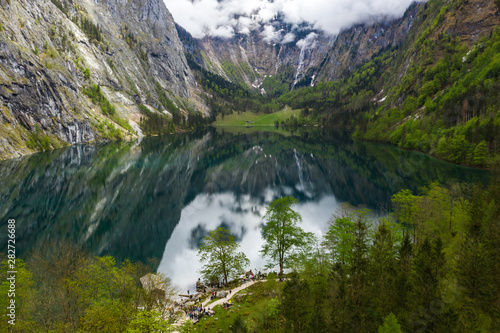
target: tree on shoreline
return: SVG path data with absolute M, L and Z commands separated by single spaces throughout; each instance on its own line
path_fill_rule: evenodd
M 279 265 L 279 276 L 283 275 L 284 268 L 287 268 L 290 260 L 293 255 L 293 251 L 304 246 L 313 241 L 313 234 L 305 232 L 301 228 L 297 226 L 297 223 L 302 221 L 302 216 L 291 208 L 299 202 L 292 196 L 287 196 L 273 201 L 269 206 L 264 218 L 268 222 L 262 226 L 262 235 L 264 242 L 261 252 L 264 257 L 268 257 L 268 266 Z
M 222 277 L 226 284 L 229 280 L 244 272 L 244 267 L 249 265 L 251 263 L 243 252 L 236 252 L 239 246 L 235 241 L 234 237 L 229 230 L 223 227 L 220 227 L 209 232 L 204 238 L 198 252 L 199 259 L 204 265 L 200 272 L 206 280 L 210 280 L 214 277 L 218 278 Z

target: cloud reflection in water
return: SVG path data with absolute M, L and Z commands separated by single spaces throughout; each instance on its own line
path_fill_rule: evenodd
M 252 198 L 248 195 L 237 197 L 234 193 L 230 192 L 211 194 L 200 194 L 188 205 L 182 211 L 179 222 L 166 246 L 158 271 L 167 274 L 172 280 L 174 284 L 180 287 L 183 292 L 189 289 L 194 291 L 194 283 L 200 275 L 198 271 L 202 268 L 197 256 L 197 248 L 193 247 L 193 243 L 199 244 L 199 236 L 203 236 L 209 231 L 223 225 L 229 228 L 240 244 L 240 251 L 244 252 L 251 262 L 250 269 L 264 270 L 265 260 L 261 258 L 260 251 L 262 243 L 260 226 L 263 222 L 262 218 L 265 214 L 267 205 L 281 193 L 286 192 L 286 189 L 275 190 L 268 188 L 264 192 L 265 202 Z M 330 195 L 324 197 L 317 201 L 302 202 L 295 208 L 303 217 L 302 228 L 306 231 L 313 232 L 320 237 L 326 231 L 328 219 L 338 206 L 334 196 Z

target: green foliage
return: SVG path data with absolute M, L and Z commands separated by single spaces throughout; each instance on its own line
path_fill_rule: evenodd
M 83 89 L 83 93 L 89 97 L 94 104 L 98 104 L 105 115 L 111 118 L 112 120 L 123 128 L 130 132 L 133 132 L 133 128 L 131 126 L 128 121 L 120 117 L 116 114 L 116 110 L 115 106 L 110 103 L 106 98 L 102 92 L 100 86 L 101 85 L 93 84 Z M 105 124 L 101 123 L 97 126 L 99 130 L 103 136 L 112 139 L 123 139 L 123 136 L 120 130 L 116 128 L 112 123 L 105 121 Z
M 146 67 L 147 69 L 148 63 L 148 54 L 146 50 L 145 52 L 143 45 L 135 35 L 130 29 L 128 25 L 124 24 L 123 24 L 121 28 L 121 32 L 124 40 L 129 46 L 132 51 L 134 51 L 137 56 L 141 61 L 142 65 Z
M 116 71 L 116 68 L 112 59 L 110 58 L 106 58 L 106 60 L 108 64 L 113 71 Z
M 114 114 L 109 117 L 116 123 L 126 130 L 131 133 L 135 131 L 133 129 L 132 127 L 127 120 L 122 118 L 116 114 Z
M 86 80 L 90 79 L 90 72 L 89 68 L 85 68 L 83 71 L 84 76 Z
M 396 316 L 391 312 L 384 320 L 383 324 L 378 329 L 378 333 L 402 333 L 401 328 L 402 327 L 398 324 Z
M 487 150 L 487 146 L 485 141 L 484 140 L 477 144 L 477 145 L 475 149 L 474 150 L 474 165 L 485 166 L 486 164 Z
M 222 61 L 221 64 L 222 68 L 231 81 L 240 83 L 241 84 L 245 84 L 245 77 L 251 81 L 255 80 L 255 74 L 248 64 L 242 63 L 237 66 L 229 61 Z
M 80 27 L 86 35 L 91 42 L 98 43 L 103 42 L 103 36 L 102 36 L 100 27 L 84 16 L 81 16 L 79 24 Z
M 6 279 L 10 276 L 6 273 L 11 270 L 5 257 L 3 257 L 0 263 L 0 276 L 2 279 L 0 286 L 0 292 L 5 296 L 0 298 L 1 314 L 4 320 L 0 321 L 0 331 L 7 332 L 13 327 L 17 328 L 16 332 L 28 331 L 32 331 L 34 326 L 33 317 L 33 313 L 30 313 L 30 307 L 28 302 L 35 296 L 33 290 L 34 283 L 33 279 L 33 275 L 26 266 L 23 260 L 19 259 L 14 260 L 16 264 L 15 266 L 17 274 L 15 276 L 15 288 L 11 288 L 11 281 Z M 12 306 L 10 302 L 11 298 L 15 300 L 15 326 L 8 323 L 14 317 L 8 316 L 11 310 L 7 310 L 9 306 Z
M 116 110 L 114 106 L 109 102 L 103 94 L 101 90 L 100 85 L 94 84 L 93 84 L 83 89 L 83 93 L 89 97 L 92 101 L 94 104 L 98 104 L 105 115 L 111 116 L 115 114 Z
M 170 327 L 162 317 L 169 317 L 166 308 L 174 303 L 171 301 L 172 289 L 166 279 L 161 280 L 167 292 L 164 299 L 158 299 L 142 287 L 139 279 L 151 271 L 150 267 L 140 263 L 133 263 L 127 260 L 118 265 L 112 257 L 94 257 L 83 251 L 70 245 L 57 243 L 32 252 L 26 264 L 19 260 L 16 265 L 16 325 L 7 329 L 7 320 L 1 322 L 2 331 L 25 332 L 164 332 Z M 7 273 L 5 256 L 1 256 L 2 268 L 0 275 L 2 282 L 0 289 L 5 291 Z M 1 299 L 2 308 L 6 309 L 7 296 Z M 1 313 L 5 318 L 5 309 Z M 143 312 L 138 307 L 145 307 Z
M 241 252 L 236 252 L 239 246 L 235 241 L 234 237 L 229 230 L 223 227 L 220 227 L 215 230 L 210 231 L 208 235 L 204 237 L 201 245 L 198 250 L 198 255 L 201 263 L 203 263 L 203 267 L 200 272 L 207 281 L 216 280 L 222 280 L 227 284 L 230 280 L 238 276 L 244 272 L 245 268 L 250 263 L 245 254 Z
M 402 224 L 408 230 L 413 227 L 413 231 L 415 232 L 415 226 L 414 228 L 415 221 L 414 216 L 416 209 L 416 201 L 418 197 L 414 196 L 411 191 L 407 190 L 403 190 L 398 193 L 392 196 L 392 200 L 394 215 L 397 222 Z
M 317 84 L 313 87 L 293 90 L 280 96 L 277 101 L 282 105 L 289 105 L 296 109 L 311 108 L 307 119 L 290 119 L 288 124 L 299 125 L 315 123 L 323 126 L 356 128 L 355 137 L 370 140 L 390 142 L 406 149 L 420 150 L 451 162 L 474 166 L 487 167 L 500 153 L 500 123 L 496 121 L 500 108 L 499 86 L 500 64 L 500 28 L 493 28 L 489 36 L 483 37 L 470 48 L 467 41 L 445 33 L 455 18 L 469 10 L 472 4 L 460 2 L 445 5 L 441 0 L 432 0 L 422 7 L 403 46 L 383 50 L 348 76 L 337 81 Z M 285 81 L 274 78 L 265 78 L 268 85 L 265 89 L 272 93 Z M 482 145 L 479 159 L 474 159 L 475 148 L 483 140 L 486 144 L 486 157 L 481 156 L 485 149 Z M 473 129 L 468 122 L 476 117 L 479 121 Z
M 50 150 L 56 148 L 60 146 L 57 142 L 52 139 L 47 135 L 43 133 L 41 129 L 39 124 L 36 123 L 34 132 L 30 133 L 30 135 L 27 143 L 27 147 L 39 151 L 43 151 Z
M 263 113 L 270 113 L 279 109 L 279 104 L 267 97 L 263 96 L 258 91 L 249 91 L 248 88 L 240 84 L 230 82 L 218 75 L 206 70 L 199 65 L 191 54 L 187 52 L 186 57 L 189 66 L 195 75 L 195 77 L 205 91 L 209 94 L 206 98 L 206 102 L 212 112 L 211 119 L 213 122 L 218 115 L 224 116 L 233 113 L 233 110 L 258 112 Z M 250 67 L 248 70 L 251 71 Z
M 181 332 L 204 332 L 208 333 L 229 332 L 238 332 L 238 328 L 241 332 L 245 332 L 245 328 L 250 332 L 279 332 L 283 324 L 279 308 L 280 304 L 279 297 L 282 284 L 279 285 L 271 291 L 266 288 L 264 283 L 256 283 L 241 292 L 247 295 L 239 300 L 233 296 L 232 300 L 234 305 L 229 310 L 217 305 L 214 309 L 216 316 L 206 317 L 194 325 L 190 322 L 186 323 L 183 327 L 178 330 Z
M 61 1 L 57 0 L 51 0 L 52 3 L 67 16 L 68 14 L 68 10 L 64 4 Z
M 284 197 L 275 200 L 270 204 L 264 217 L 265 223 L 262 227 L 262 235 L 264 242 L 261 251 L 264 257 L 268 257 L 268 266 L 272 267 L 278 264 L 279 268 L 279 275 L 282 276 L 284 269 L 290 267 L 290 262 L 295 251 L 299 251 L 305 249 L 308 244 L 312 241 L 313 237 L 312 233 L 306 233 L 296 224 L 302 221 L 302 217 L 291 208 L 299 202 L 293 197 Z
M 98 131 L 104 138 L 112 140 L 122 140 L 123 136 L 122 131 L 115 127 L 113 123 L 106 120 L 102 121 L 104 122 L 99 122 L 97 125 L 97 129 Z M 120 119 L 122 118 L 116 117 L 111 117 L 114 119 L 116 118 Z M 121 121 L 125 122 L 125 119 Z
M 85 79 L 88 80 L 89 80 L 91 75 L 90 70 L 90 69 L 84 66 L 81 58 L 77 58 L 75 61 L 75 64 L 78 69 L 83 73 Z
M 230 331 L 234 333 L 248 333 L 248 329 L 241 315 L 238 315 L 233 322 L 231 326 Z
M 485 37 L 468 51 L 466 44 L 461 43 L 460 39 L 453 40 L 449 35 L 439 34 L 432 43 L 422 42 L 424 46 L 420 48 L 410 43 L 408 47 L 417 54 L 416 61 L 410 66 L 401 80 L 400 87 L 387 94 L 404 101 L 399 107 L 407 118 L 403 122 L 397 118 L 393 118 L 387 108 L 395 102 L 386 101 L 384 110 L 377 113 L 377 117 L 366 117 L 367 121 L 359 123 L 356 136 L 368 139 L 387 141 L 404 148 L 421 150 L 451 162 L 474 166 L 487 167 L 490 160 L 500 152 L 500 128 L 494 121 L 500 111 L 500 98 L 496 92 L 499 88 L 500 61 L 498 47 L 500 43 L 500 29 L 494 29 L 489 37 Z M 446 18 L 447 7 L 432 7 L 433 13 L 437 13 L 429 27 L 429 31 L 436 29 Z M 479 144 L 478 159 L 474 158 L 476 148 Z M 420 106 L 424 107 L 423 117 L 418 112 Z M 437 59 L 433 54 L 441 54 Z M 427 36 L 425 30 L 421 36 Z M 427 63 L 427 57 L 432 59 Z
M 145 105 L 139 105 L 139 108 L 142 114 L 147 117 L 141 117 L 140 126 L 145 135 L 161 135 L 169 133 L 175 133 L 176 127 L 171 118 L 164 114 L 150 111 Z
M 447 189 L 434 183 L 423 189 L 418 197 L 405 190 L 394 196 L 396 222 L 391 217 L 379 221 L 374 228 L 369 212 L 342 206 L 332 219 L 330 227 L 315 255 L 303 257 L 303 270 L 289 276 L 289 280 L 285 283 L 280 300 L 280 312 L 283 322 L 282 332 L 318 332 L 328 328 L 335 332 L 382 332 L 425 331 L 437 332 L 472 331 L 493 331 L 500 319 L 496 302 L 499 285 L 499 268 L 496 263 L 497 249 L 500 243 L 500 233 L 496 225 L 500 214 L 500 209 L 496 203 L 500 198 L 500 185 L 497 175 L 486 189 L 481 184 L 469 189 L 465 184 Z M 407 232 L 408 228 L 399 228 L 401 220 L 411 225 L 411 230 L 414 234 L 413 242 Z
M 318 83 L 313 87 L 297 89 L 280 96 L 278 100 L 281 104 L 290 105 L 295 109 L 303 109 L 307 107 L 313 110 L 309 116 L 314 122 L 325 126 L 338 127 L 354 127 L 356 119 L 360 113 L 370 110 L 373 107 L 371 102 L 375 91 L 380 90 L 379 85 L 380 78 L 383 74 L 386 68 L 394 56 L 394 51 L 387 51 L 369 61 L 347 78 L 337 81 L 325 83 Z
M 341 217 L 337 217 L 332 221 L 330 221 L 330 226 L 325 236 L 325 246 L 329 249 L 332 256 L 332 260 L 340 265 L 349 265 L 352 261 L 352 255 L 351 251 L 354 240 L 354 234 L 355 226 L 351 219 L 347 217 L 339 218 Z
M 291 85 L 294 79 L 294 70 L 293 66 L 287 66 L 284 71 L 280 72 L 276 75 L 272 76 L 267 76 L 264 80 L 262 84 L 262 88 L 264 88 L 267 94 L 271 97 L 278 97 L 290 91 Z
M 172 326 L 161 318 L 161 313 L 153 310 L 145 311 L 138 311 L 135 316 L 131 321 L 125 332 L 128 333 L 156 332 L 167 332 Z
M 308 282 L 299 278 L 298 274 L 292 272 L 290 279 L 284 284 L 281 302 L 281 311 L 284 318 L 285 318 L 286 332 L 308 332 L 308 323 L 310 322 L 313 315 L 312 309 L 309 303 L 309 298 L 303 296 L 309 294 L 310 290 Z
M 183 117 L 180 110 L 167 95 L 166 93 L 158 82 L 156 82 L 155 85 L 156 87 L 156 91 L 159 98 L 160 104 L 168 111 L 172 114 L 173 122 L 175 125 L 179 125 L 184 118 Z

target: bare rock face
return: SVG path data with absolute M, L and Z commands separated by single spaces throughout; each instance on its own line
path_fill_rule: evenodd
M 380 23 L 356 25 L 340 33 L 333 46 L 328 52 L 317 74 L 319 80 L 326 81 L 336 80 L 347 75 L 364 63 L 372 58 L 372 56 L 384 49 L 402 44 L 411 28 L 414 19 L 421 5 L 414 3 L 408 9 L 403 17 L 399 19 Z
M 208 37 L 195 41 L 182 27 L 178 28 L 182 40 L 186 49 L 202 66 L 211 71 L 223 76 L 232 81 L 236 81 L 258 88 L 264 79 L 268 76 L 280 75 L 281 79 L 286 78 L 291 88 L 312 85 L 319 81 L 329 81 L 338 79 L 347 75 L 368 60 L 375 54 L 385 48 L 400 45 L 407 35 L 417 11 L 423 5 L 415 4 L 410 7 L 402 18 L 396 19 L 388 19 L 381 23 L 365 24 L 360 24 L 345 30 L 333 37 L 318 30 L 303 28 L 299 30 L 277 19 L 270 23 L 281 33 L 282 37 L 291 32 L 295 35 L 295 41 L 284 43 L 275 43 L 263 40 L 262 31 L 254 31 L 249 34 L 238 34 L 229 39 Z
M 95 0 L 96 6 L 88 6 L 94 10 L 93 14 L 95 21 L 103 25 L 103 29 L 108 29 L 111 36 L 115 29 L 120 27 L 122 35 L 130 35 L 129 39 L 137 40 L 130 42 L 132 51 L 141 52 L 147 56 L 147 69 L 145 75 L 160 79 L 173 95 L 184 98 L 190 98 L 190 88 L 195 87 L 195 82 L 184 55 L 184 51 L 176 30 L 174 21 L 172 16 L 161 0 L 135 0 L 131 1 L 113 0 Z M 145 85 L 154 90 L 154 82 L 148 81 L 146 76 Z M 120 53 L 121 50 L 111 49 L 111 53 Z M 109 38 L 118 44 L 121 40 L 114 40 L 114 36 Z
M 128 126 L 123 127 L 127 122 L 135 129 L 140 119 L 138 104 L 144 104 L 160 111 L 164 109 L 158 93 L 164 93 L 186 114 L 190 111 L 208 111 L 199 97 L 194 78 L 189 68 L 171 15 L 161 0 L 12 0 L 0 2 L 0 159 L 15 157 L 38 150 L 111 138 L 120 133 L 123 138 L 137 135 Z M 83 91 L 93 84 L 99 85 L 101 92 L 117 110 L 112 120 Z
M 71 144 L 94 141 L 95 136 L 87 121 L 63 111 L 67 108 L 71 108 L 71 98 L 76 96 L 76 86 L 64 75 L 52 75 L 45 67 L 37 68 L 33 63 L 17 58 L 8 45 L 0 44 L 4 52 L 0 59 L 3 68 L 11 69 L 6 71 L 11 78 L 19 80 L 28 79 L 22 84 L 12 84 L 8 92 L 5 86 L 1 98 L 5 98 L 6 114 L 10 113 L 11 117 L 5 116 L 6 123 L 13 125 L 19 125 L 30 131 L 34 131 L 37 124 L 44 128 L 49 128 L 60 139 Z M 59 91 L 62 86 L 69 90 L 69 94 Z

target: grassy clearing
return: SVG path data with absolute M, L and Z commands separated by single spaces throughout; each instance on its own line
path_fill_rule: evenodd
M 216 127 L 217 131 L 224 133 L 228 133 L 236 135 L 241 134 L 250 134 L 260 132 L 270 132 L 282 134 L 284 136 L 290 136 L 291 134 L 290 130 L 286 128 L 281 127 L 277 128 L 273 126 L 251 126 L 247 127 L 236 125 L 220 125 Z
M 218 116 L 216 121 L 212 125 L 219 126 L 274 126 L 276 121 L 280 122 L 285 120 L 289 118 L 293 115 L 297 117 L 299 116 L 301 110 L 293 110 L 289 108 L 285 108 L 284 110 L 269 114 L 260 114 L 249 112 L 238 113 L 234 113 L 230 115 L 226 115 L 223 120 L 221 116 Z

